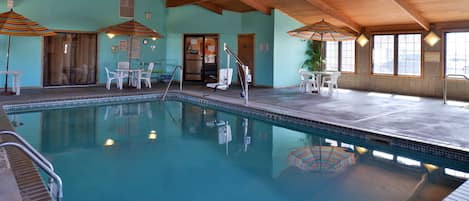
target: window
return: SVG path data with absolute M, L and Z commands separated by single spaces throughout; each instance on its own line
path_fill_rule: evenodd
M 376 35 L 378 36 L 374 36 L 373 45 L 373 73 L 382 74 L 393 74 L 394 68 L 394 36 L 392 35 Z
M 325 67 L 327 71 L 335 71 L 350 72 L 354 72 L 355 68 L 355 41 L 352 40 L 348 41 L 335 42 L 335 41 L 326 42 L 326 54 L 325 63 L 326 61 Z
M 373 67 L 372 72 L 375 74 L 396 75 L 421 76 L 421 34 L 391 34 L 387 35 L 373 35 L 373 50 L 372 59 Z
M 446 57 L 445 62 L 446 70 L 446 74 L 469 74 L 469 32 L 455 32 L 451 33 L 446 33 Z
M 339 42 L 326 42 L 326 61 L 325 66 L 327 71 L 337 71 L 339 70 L 338 65 L 339 67 Z
M 354 72 L 355 68 L 355 41 L 351 40 L 349 41 L 342 41 L 341 44 L 342 44 L 341 51 L 341 71 L 350 72 Z
M 120 10 L 119 15 L 120 13 L 120 17 L 127 18 L 133 18 L 134 16 L 134 0 L 120 0 L 120 7 L 119 5 Z

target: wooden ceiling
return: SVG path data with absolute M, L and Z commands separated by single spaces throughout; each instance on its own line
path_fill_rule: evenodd
M 444 22 L 465 21 L 469 21 L 469 11 L 466 10 L 469 6 L 469 0 L 167 0 L 167 7 L 173 7 L 191 4 L 195 4 L 211 10 L 215 12 L 214 8 L 210 9 L 207 5 L 217 8 L 217 13 L 222 14 L 222 10 L 227 10 L 239 12 L 245 12 L 257 10 L 269 15 L 273 8 L 278 9 L 290 16 L 305 24 L 311 24 L 323 19 L 334 25 L 347 27 L 358 33 L 362 31 L 364 27 L 368 27 L 388 25 L 416 24 L 420 25 L 422 29 L 429 30 L 431 23 Z

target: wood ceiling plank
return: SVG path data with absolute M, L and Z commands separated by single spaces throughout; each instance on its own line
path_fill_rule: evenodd
M 346 16 L 341 12 L 330 6 L 329 4 L 322 0 L 306 0 L 306 1 L 326 14 L 331 16 L 335 18 L 340 21 L 355 32 L 359 33 L 362 31 L 362 27 L 351 19 L 350 17 Z
M 223 13 L 223 9 L 217 5 L 213 3 L 205 1 L 203 2 L 199 2 L 195 4 L 199 6 L 200 6 L 206 9 L 216 13 L 220 15 L 224 14 Z
M 202 2 L 203 2 L 208 0 L 166 0 L 166 6 L 167 8 L 172 7 L 176 7 L 186 5 Z
M 430 24 L 416 9 L 405 0 L 391 0 L 398 6 L 410 16 L 410 17 L 427 31 L 431 30 L 430 29 Z
M 253 0 L 240 0 L 240 1 L 249 6 L 256 9 L 257 10 L 267 15 L 271 15 L 272 8 L 269 7 L 264 5 L 264 4 L 257 2 L 259 1 Z

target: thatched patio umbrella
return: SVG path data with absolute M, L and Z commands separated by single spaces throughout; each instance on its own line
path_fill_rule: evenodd
M 346 29 L 335 26 L 323 20 L 316 23 L 299 28 L 288 32 L 290 36 L 301 38 L 306 40 L 327 41 L 338 41 L 351 40 L 355 40 L 356 36 L 352 33 Z M 323 45 L 321 45 L 321 56 L 320 60 L 321 64 L 322 69 L 322 64 L 323 54 L 322 56 L 323 49 Z
M 140 37 L 145 37 L 157 39 L 163 38 L 163 37 L 160 33 L 155 30 L 153 30 L 138 22 L 132 19 L 132 20 L 122 23 L 104 28 L 98 30 L 98 32 L 103 32 L 108 34 L 121 35 L 125 35 L 130 36 L 130 40 L 129 57 L 129 66 L 131 66 L 131 61 L 132 45 L 133 37 L 137 36 Z
M 47 28 L 44 27 L 33 21 L 32 21 L 25 17 L 15 12 L 11 9 L 10 11 L 0 14 L 0 34 L 4 35 L 8 35 L 8 43 L 6 59 L 6 71 L 10 70 L 9 69 L 9 60 L 10 50 L 11 36 L 32 36 L 30 37 L 39 36 L 51 36 L 56 34 Z M 5 80 L 4 93 L 7 94 L 8 80 L 8 74 L 5 75 Z

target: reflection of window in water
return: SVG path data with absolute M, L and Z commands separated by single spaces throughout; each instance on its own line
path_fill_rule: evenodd
M 112 105 L 106 106 L 106 112 L 105 110 L 104 120 L 115 118 L 129 117 L 136 116 L 141 116 L 146 114 L 148 118 L 152 118 L 152 112 L 151 105 L 148 101 L 147 103 L 127 104 L 116 105 Z

